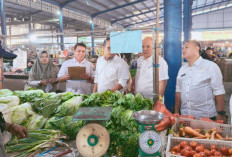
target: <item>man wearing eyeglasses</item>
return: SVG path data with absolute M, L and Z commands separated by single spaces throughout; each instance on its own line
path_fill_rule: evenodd
M 93 64 L 86 59 L 85 60 L 86 50 L 86 45 L 83 43 L 77 43 L 74 47 L 74 58 L 66 61 L 62 64 L 61 68 L 58 74 L 58 82 L 66 82 L 66 92 L 74 92 L 80 94 L 88 94 L 92 93 L 91 88 L 91 82 L 93 82 L 94 73 L 94 69 Z M 75 66 L 86 67 L 86 74 L 82 76 L 82 79 L 84 80 L 70 80 L 70 76 L 68 73 L 68 67 L 73 67 Z

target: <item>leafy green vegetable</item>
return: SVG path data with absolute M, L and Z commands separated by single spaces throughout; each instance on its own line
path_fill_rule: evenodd
M 73 97 L 70 99 L 66 101 L 61 105 L 58 107 L 57 112 L 55 116 L 61 117 L 66 116 L 71 116 L 75 114 L 79 108 L 81 104 L 82 100 L 82 96 L 77 96 Z
M 46 117 L 51 117 L 56 111 L 58 107 L 61 103 L 62 99 L 62 95 L 58 94 L 49 94 L 39 99 L 34 103 L 33 108 L 42 115 Z
M 1 89 L 0 92 L 0 97 L 3 97 L 10 96 L 14 93 L 10 90 L 8 89 Z
M 62 131 L 65 134 L 71 139 L 75 139 L 78 132 L 83 125 L 83 122 L 81 121 L 74 121 L 72 120 L 73 116 L 65 116 L 67 117 L 63 117 L 61 118 L 57 117 L 53 120 L 49 120 L 51 121 L 49 122 L 54 129 L 58 129 Z
M 20 101 L 18 97 L 16 96 L 8 96 L 4 97 L 0 97 L 0 103 L 6 104 L 10 107 L 14 106 L 19 105 Z
M 31 117 L 29 116 L 36 114 L 33 111 L 30 103 L 26 103 L 16 106 L 11 107 L 12 113 L 11 117 L 12 121 L 12 123 L 18 124 L 22 124 L 28 117 Z
M 42 97 L 44 93 L 44 91 L 42 90 L 29 90 L 27 91 L 14 91 L 13 94 L 14 95 L 18 96 L 20 100 L 20 103 L 31 102 L 31 103 L 35 101 L 37 99 Z
M 32 116 L 26 121 L 24 127 L 25 125 L 27 129 L 32 130 L 39 129 L 43 128 L 47 120 L 47 118 L 45 118 L 41 115 L 36 114 Z
M 10 142 L 6 145 L 6 150 L 8 153 L 12 152 L 17 153 L 13 156 L 17 157 L 34 156 L 33 153 L 35 151 L 41 149 L 50 148 L 55 146 L 57 144 L 55 143 L 60 143 L 60 139 L 67 139 L 67 137 L 62 135 L 60 131 L 44 129 L 40 129 L 36 130 L 29 130 L 29 138 L 21 139 L 18 140 L 16 137 L 13 137 Z

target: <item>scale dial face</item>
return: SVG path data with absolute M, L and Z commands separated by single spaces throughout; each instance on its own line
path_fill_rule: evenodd
M 76 139 L 76 145 L 79 152 L 82 156 L 87 157 L 99 157 L 104 155 L 108 149 L 110 142 L 110 138 L 106 128 L 99 124 L 95 123 L 91 123 L 82 127 L 78 133 Z
M 139 144 L 139 145 L 142 151 L 148 154 L 153 154 L 155 153 L 160 149 L 161 145 L 161 139 L 159 135 L 159 134 L 154 131 L 145 131 L 140 135 Z

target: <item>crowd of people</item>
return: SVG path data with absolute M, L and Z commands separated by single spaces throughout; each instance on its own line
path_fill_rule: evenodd
M 131 77 L 129 66 L 127 62 L 118 55 L 111 53 L 110 42 L 110 37 L 108 36 L 104 42 L 104 55 L 100 57 L 96 56 L 92 57 L 91 62 L 85 58 L 86 50 L 86 45 L 82 43 L 77 43 L 74 47 L 74 58 L 68 60 L 63 63 L 60 69 L 50 61 L 47 52 L 43 51 L 29 72 L 29 78 L 27 86 L 31 86 L 45 90 L 47 92 L 56 91 L 57 83 L 66 82 L 66 92 L 75 92 L 79 94 L 89 94 L 95 92 L 103 92 L 107 90 L 113 92 L 117 90 L 124 93 L 130 86 L 130 92 L 134 94 L 139 93 L 148 98 L 153 98 L 153 75 L 152 52 L 152 37 L 147 37 L 142 41 L 143 51 L 138 60 L 132 60 L 136 72 L 135 77 Z M 224 100 L 223 96 L 225 92 L 223 84 L 221 72 L 217 64 L 220 62 L 220 59 L 223 55 L 214 52 L 214 49 L 208 47 L 203 53 L 199 42 L 192 40 L 185 43 L 182 50 L 183 56 L 187 61 L 180 69 L 178 73 L 176 87 L 175 113 L 179 113 L 183 115 L 192 115 L 198 119 L 202 117 L 207 117 L 213 120 L 221 120 L 226 121 L 226 116 Z M 162 57 L 159 57 L 159 93 L 162 97 L 164 95 L 168 79 L 168 65 Z M 86 73 L 82 75 L 80 80 L 71 80 L 68 68 L 74 66 L 85 67 Z M 216 110 L 215 99 L 217 104 L 217 108 Z M 27 133 L 25 132 L 24 136 L 26 137 Z

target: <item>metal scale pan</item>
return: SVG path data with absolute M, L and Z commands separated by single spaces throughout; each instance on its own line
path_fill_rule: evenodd
M 159 124 L 162 120 L 164 118 L 164 114 L 163 114 L 160 112 L 155 111 L 151 110 L 143 110 L 133 113 L 133 118 L 138 122 L 141 124 Z

